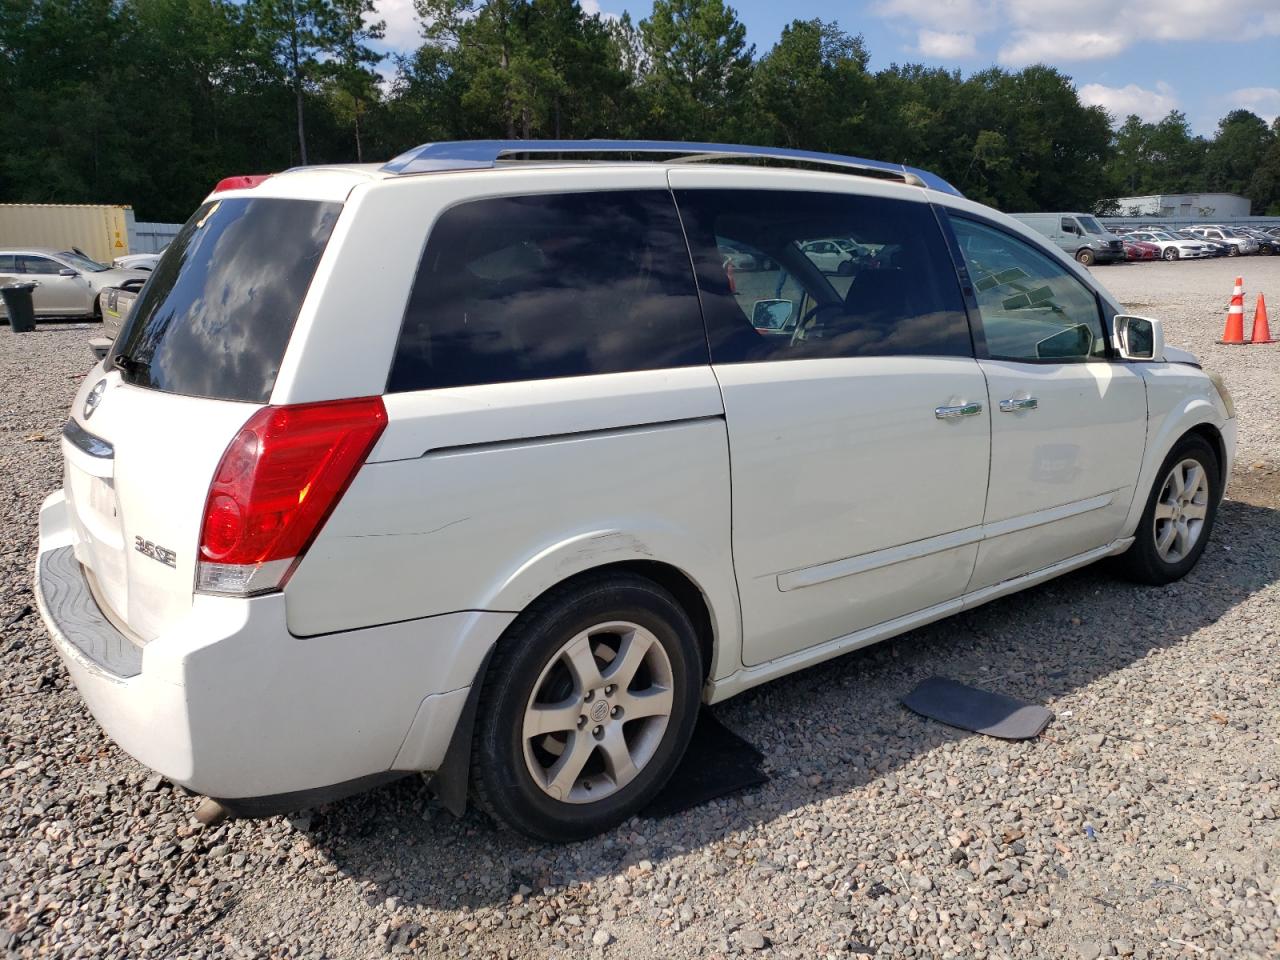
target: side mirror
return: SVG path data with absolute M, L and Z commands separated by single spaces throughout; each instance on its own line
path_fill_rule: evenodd
M 782 329 L 792 315 L 793 305 L 792 300 L 782 299 L 755 300 L 752 312 L 752 325 L 758 329 L 777 330 Z
M 63 267 L 59 269 L 58 274 L 63 277 L 74 277 L 79 275 L 74 269 L 68 267 Z
M 1117 315 L 1114 319 L 1114 335 L 1118 352 L 1123 359 L 1134 360 L 1164 361 L 1164 339 L 1162 321 L 1130 315 Z

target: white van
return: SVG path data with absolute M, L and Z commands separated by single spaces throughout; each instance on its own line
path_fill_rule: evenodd
M 1072 212 L 1057 213 L 1016 213 L 1011 216 L 1049 239 L 1067 254 L 1086 266 L 1124 261 L 1126 257 L 1120 236 L 1111 232 L 1091 214 Z
M 65 484 L 42 507 L 36 596 L 55 644 L 94 716 L 124 749 L 165 776 L 247 816 L 297 808 L 414 771 L 426 772 L 452 809 L 475 797 L 499 820 L 533 836 L 563 841 L 611 828 L 651 801 L 683 756 L 699 706 L 1112 555 L 1145 583 L 1181 578 L 1203 552 L 1231 465 L 1237 427 L 1228 392 L 1187 354 L 1165 348 L 1159 321 L 1128 317 L 1087 272 L 1030 230 L 913 168 L 818 154 L 709 144 L 517 142 L 426 145 L 380 167 L 302 168 L 210 196 L 171 243 L 107 358 L 83 382 L 64 430 Z M 803 249 L 826 238 L 849 254 L 847 270 L 814 263 Z

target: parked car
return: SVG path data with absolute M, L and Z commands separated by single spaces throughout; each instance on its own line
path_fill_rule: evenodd
M 1212 240 L 1194 233 L 1188 230 L 1171 230 L 1167 232 L 1176 239 L 1186 240 L 1206 246 L 1214 257 L 1231 255 L 1229 243 L 1219 240 Z
M 116 268 L 144 270 L 149 271 L 153 269 L 167 247 L 157 252 L 132 254 L 114 258 L 111 264 Z
M 1162 258 L 1167 261 L 1196 258 L 1210 257 L 1214 255 L 1213 248 L 1206 242 L 1181 238 L 1163 231 L 1139 231 L 1130 235 L 1131 238 L 1154 244 L 1160 248 Z
M 1169 584 L 1194 567 L 1210 535 L 1235 448 L 1236 417 L 1223 382 L 1164 341 L 1160 321 L 1130 316 L 1084 268 L 1024 224 L 965 198 L 935 175 L 898 165 L 770 148 L 597 141 L 427 144 L 379 168 L 302 168 L 211 195 L 183 227 L 130 313 L 116 345 L 79 388 L 64 430 L 65 486 L 42 504 L 35 596 L 59 654 L 103 729 L 144 764 L 237 814 L 292 810 L 419 770 L 454 811 L 473 796 L 501 822 L 541 839 L 571 840 L 614 827 L 645 806 L 670 778 L 691 737 L 699 706 L 1111 556 L 1139 582 Z M 876 249 L 876 260 L 837 282 L 803 248 L 825 236 Z M 762 251 L 777 265 L 730 286 L 720 242 Z M 644 150 L 703 162 L 625 162 Z M 764 156 L 793 169 L 704 161 Z M 574 163 L 575 157 L 618 153 L 617 162 Z M 551 149 L 555 162 L 520 161 Z
M 99 312 L 103 322 L 102 336 L 90 339 L 90 347 L 95 356 L 100 360 L 106 357 L 113 343 L 118 336 L 145 282 L 142 278 L 123 281 L 119 287 L 108 287 L 99 294 Z
M 1234 256 L 1252 254 L 1257 252 L 1257 242 L 1251 238 L 1229 227 L 1221 226 L 1196 226 L 1189 228 L 1189 232 L 1203 239 L 1218 241 L 1227 244 L 1230 256 Z
M 1261 230 L 1249 228 L 1242 228 L 1238 231 L 1258 243 L 1256 252 L 1260 255 L 1271 255 L 1277 252 L 1277 248 L 1280 243 L 1280 239 Z
M 55 317 L 76 317 L 100 319 L 98 312 L 98 295 L 105 288 L 118 285 L 126 280 L 148 276 L 141 271 L 114 269 L 75 252 L 36 248 L 0 250 L 0 285 L 21 281 L 34 281 L 37 285 L 32 295 L 36 316 Z M 7 316 L 0 300 L 0 317 Z
M 1131 261 L 1160 259 L 1161 248 L 1156 244 L 1124 237 L 1122 238 L 1126 259 Z
M 851 276 L 854 270 L 854 247 L 846 241 L 845 246 L 832 239 L 823 239 L 806 242 L 801 245 L 801 250 L 812 263 L 824 272 L 844 276 Z
M 1086 266 L 1096 263 L 1107 263 L 1123 261 L 1126 257 L 1120 237 L 1108 230 L 1092 215 L 1081 213 L 1019 213 L 1010 215 L 1047 237 L 1068 254 Z

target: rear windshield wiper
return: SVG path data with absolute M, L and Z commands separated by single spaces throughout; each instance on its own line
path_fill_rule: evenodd
M 114 356 L 112 361 L 113 365 L 125 372 L 131 374 L 136 374 L 149 370 L 151 365 L 149 361 L 133 358 L 124 353 L 121 353 Z

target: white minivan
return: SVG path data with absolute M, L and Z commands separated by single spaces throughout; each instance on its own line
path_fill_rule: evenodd
M 649 803 L 681 760 L 700 706 L 1112 555 L 1137 580 L 1161 584 L 1185 575 L 1203 552 L 1230 469 L 1237 427 L 1228 391 L 1187 354 L 1165 347 L 1159 321 L 1128 317 L 1086 271 L 1034 232 L 911 167 L 820 154 L 704 143 L 537 142 L 432 143 L 378 167 L 303 168 L 213 193 L 171 242 L 111 352 L 83 383 L 64 429 L 65 485 L 42 505 L 36 593 L 46 625 L 79 690 L 106 732 L 146 766 L 244 816 L 298 808 L 420 770 L 453 810 L 476 799 L 499 820 L 534 837 L 564 841 L 609 829 Z M 857 253 L 840 272 L 805 255 L 820 240 Z M 757 269 L 733 269 L 745 250 Z

